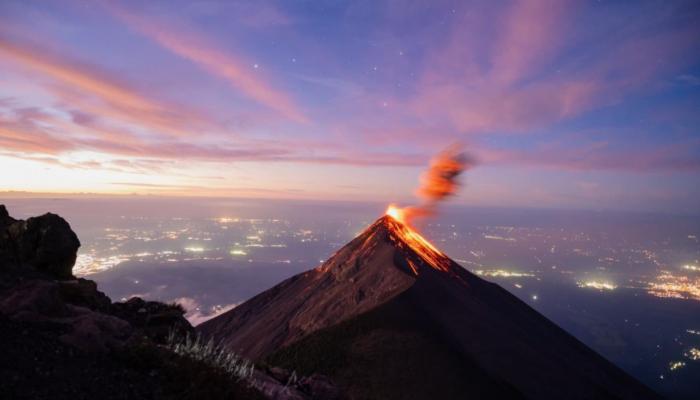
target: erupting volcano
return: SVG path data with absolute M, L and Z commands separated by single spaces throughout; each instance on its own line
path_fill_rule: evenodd
M 350 399 L 559 398 L 578 399 L 625 398 L 634 399 L 656 398 L 655 394 L 597 354 L 505 290 L 472 274 L 450 259 L 403 221 L 400 208 L 390 207 L 384 215 L 320 266 L 295 276 L 256 296 L 232 310 L 197 327 L 200 332 L 247 357 L 307 374 L 319 373 L 331 376 Z
M 474 163 L 454 145 L 437 156 L 423 175 L 418 193 L 424 201 L 417 206 L 401 208 L 391 204 L 383 216 L 317 268 L 297 275 L 258 295 L 232 310 L 199 326 L 199 332 L 250 358 L 309 374 L 319 373 L 330 375 L 344 390 L 349 399 L 427 399 L 492 398 L 643 399 L 657 397 L 653 393 L 505 290 L 470 273 L 435 247 L 411 226 L 411 218 L 434 213 L 437 203 L 455 192 L 459 174 Z

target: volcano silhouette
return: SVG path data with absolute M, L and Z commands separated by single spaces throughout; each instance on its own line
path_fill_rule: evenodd
M 319 267 L 297 275 L 256 296 L 232 310 L 196 327 L 200 333 L 249 358 L 306 374 L 319 373 L 327 375 L 343 388 L 346 397 L 353 399 L 461 399 L 465 398 L 630 399 L 658 398 L 656 394 L 593 351 L 507 291 L 472 274 L 436 249 L 411 228 L 395 218 L 383 216 Z

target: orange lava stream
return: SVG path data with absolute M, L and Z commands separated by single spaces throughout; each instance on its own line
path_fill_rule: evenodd
M 411 249 L 425 260 L 435 269 L 445 272 L 449 271 L 449 259 L 444 255 L 434 246 L 408 225 L 405 220 L 405 215 L 403 210 L 391 204 L 385 213 L 392 218 L 397 223 L 392 226 L 392 231 L 408 245 Z M 414 269 L 413 265 L 410 266 Z

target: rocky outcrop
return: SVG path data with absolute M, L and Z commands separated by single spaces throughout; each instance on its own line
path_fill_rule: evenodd
M 73 279 L 72 268 L 75 263 L 80 242 L 68 223 L 58 215 L 50 213 L 24 220 L 16 220 L 9 215 L 5 207 L 0 205 L 0 267 L 7 269 L 11 268 L 30 269 L 47 275 L 56 279 Z
M 239 380 L 225 371 L 171 352 L 165 344 L 169 338 L 195 336 L 195 330 L 184 317 L 185 310 L 179 305 L 144 300 L 137 297 L 114 304 L 91 280 L 73 277 L 72 272 L 80 242 L 68 223 L 58 215 L 49 213 L 22 221 L 10 217 L 5 207 L 0 204 L 0 355 L 0 376 L 10 379 L 0 384 L 0 398 L 29 398 L 54 399 L 83 398 L 122 399 L 141 398 L 180 399 L 184 398 L 305 400 L 334 399 L 335 388 L 326 379 L 317 376 L 297 379 L 281 369 L 277 371 L 277 379 L 267 370 L 255 370 L 251 379 Z
M 146 301 L 138 297 L 134 297 L 124 302 L 112 304 L 112 314 L 127 321 L 134 327 L 155 342 L 161 344 L 165 343 L 169 334 L 174 331 L 176 335 L 194 335 L 194 329 L 191 325 L 184 317 L 185 310 L 179 304 L 165 304 L 160 302 L 150 301 Z
M 59 340 L 82 350 L 92 352 L 103 352 L 120 347 L 133 335 L 135 329 L 127 322 L 114 316 L 97 311 L 85 306 L 69 302 L 69 298 L 63 297 L 64 286 L 63 282 L 40 280 L 31 280 L 15 287 L 4 293 L 0 301 L 0 313 L 14 320 L 39 324 L 52 324 L 60 333 Z
M 72 272 L 80 242 L 68 223 L 58 215 L 49 213 L 22 221 L 10 217 L 5 207 L 0 204 L 0 308 L 0 312 L 11 319 L 24 322 L 54 326 L 61 342 L 89 352 L 106 352 L 122 346 L 131 341 L 145 338 L 156 343 L 163 343 L 169 332 L 173 331 L 184 334 L 193 333 L 194 329 L 184 317 L 184 310 L 179 306 L 133 298 L 124 303 L 112 303 L 108 296 L 99 291 L 94 281 L 73 277 Z

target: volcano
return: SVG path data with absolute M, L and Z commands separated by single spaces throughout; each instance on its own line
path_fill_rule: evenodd
M 507 291 L 472 274 L 442 253 L 402 220 L 400 213 L 393 211 L 379 219 L 320 266 L 290 278 L 233 309 L 196 327 L 200 333 L 251 359 L 307 374 L 318 373 L 330 376 L 351 399 L 459 399 L 465 398 L 630 399 L 658 398 L 656 394 L 593 351 Z

